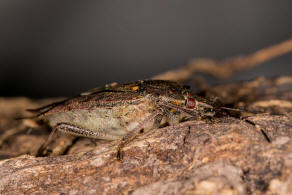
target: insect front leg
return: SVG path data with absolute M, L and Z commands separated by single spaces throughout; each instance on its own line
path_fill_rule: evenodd
M 122 148 L 128 143 L 137 137 L 141 132 L 146 125 L 151 122 L 154 122 L 154 128 L 157 127 L 159 127 L 159 125 L 162 119 L 163 115 L 163 111 L 161 108 L 153 113 L 145 119 L 136 127 L 127 134 L 121 139 L 119 144 L 117 148 L 117 159 L 120 160 L 122 159 L 121 152 Z

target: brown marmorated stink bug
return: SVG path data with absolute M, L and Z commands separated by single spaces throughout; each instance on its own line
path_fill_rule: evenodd
M 37 118 L 43 120 L 49 124 L 53 129 L 47 141 L 43 146 L 41 150 L 45 148 L 51 140 L 55 131 L 60 131 L 74 135 L 98 139 L 111 140 L 121 140 L 117 148 L 117 158 L 121 159 L 121 150 L 125 144 L 132 140 L 143 130 L 144 132 L 168 124 L 173 125 L 185 120 L 192 118 L 211 117 L 215 115 L 221 109 L 213 105 L 205 99 L 195 96 L 190 89 L 175 82 L 159 80 L 147 80 L 145 81 L 138 81 L 126 84 L 117 85 L 94 89 L 83 93 L 76 97 L 68 99 L 58 102 L 30 111 L 37 112 Z

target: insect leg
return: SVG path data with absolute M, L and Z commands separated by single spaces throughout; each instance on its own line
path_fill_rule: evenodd
M 117 148 L 117 159 L 120 160 L 122 159 L 121 152 L 122 148 L 128 143 L 137 137 L 146 124 L 154 120 L 158 121 L 159 119 L 161 122 L 162 118 L 163 111 L 160 109 L 153 113 L 141 122 L 140 124 L 127 134 L 121 139 L 119 144 Z
M 54 127 L 45 143 L 42 145 L 41 146 L 38 150 L 36 156 L 39 157 L 43 155 L 43 153 L 48 146 L 56 132 L 58 127 L 58 125 L 55 127 Z
M 91 134 L 92 134 L 92 131 L 87 130 L 67 123 L 59 123 L 53 128 L 47 140 L 46 141 L 39 149 L 36 156 L 43 156 L 43 152 L 45 151 L 50 143 L 53 139 L 53 137 L 58 129 L 58 131 L 61 131 L 70 134 L 78 136 L 93 137 Z
M 54 135 L 57 130 L 62 132 L 77 136 L 81 136 L 91 138 L 100 139 L 115 140 L 120 139 L 121 136 L 119 135 L 112 135 L 102 131 L 94 131 L 90 130 L 80 127 L 71 124 L 65 123 L 59 123 L 54 127 L 47 140 L 40 148 L 37 153 L 37 156 L 42 156 L 42 155 L 44 151 L 52 140 Z

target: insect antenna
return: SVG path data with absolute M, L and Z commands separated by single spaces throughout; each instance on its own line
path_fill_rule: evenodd
M 264 136 L 267 141 L 267 142 L 271 143 L 271 139 L 270 139 L 265 131 L 252 121 L 251 121 L 247 119 L 243 119 L 244 121 L 254 126 L 259 130 L 260 130 L 260 131 Z
M 271 141 L 271 140 L 265 131 L 258 125 L 252 121 L 248 119 L 247 118 L 247 117 L 254 116 L 257 114 L 252 112 L 251 112 L 235 108 L 221 107 L 219 109 L 227 111 L 227 113 L 228 115 L 239 119 L 242 120 L 247 123 L 252 125 L 258 130 L 262 133 L 265 138 L 265 139 L 269 144 Z

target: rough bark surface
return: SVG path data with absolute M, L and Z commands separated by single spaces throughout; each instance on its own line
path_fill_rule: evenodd
M 292 90 L 292 77 L 282 77 L 277 79 L 269 80 L 262 78 L 249 82 L 219 86 L 200 93 L 209 98 L 220 97 L 223 103 L 259 113 L 247 118 L 263 130 L 271 141 L 269 142 L 260 130 L 253 125 L 237 118 L 229 117 L 216 118 L 211 121 L 205 120 L 184 122 L 176 126 L 170 126 L 154 130 L 142 135 L 127 145 L 124 149 L 122 162 L 116 160 L 116 147 L 118 142 L 98 141 L 94 143 L 85 138 L 76 138 L 60 134 L 51 145 L 52 151 L 51 156 L 45 157 L 33 157 L 38 148 L 48 136 L 49 130 L 42 128 L 24 128 L 24 122 L 12 120 L 14 118 L 23 114 L 23 110 L 46 103 L 23 98 L 13 99 L 0 98 L 0 128 L 2 135 L 1 139 L 0 162 L 0 190 L 1 194 L 115 194 L 245 194 L 292 194 Z

